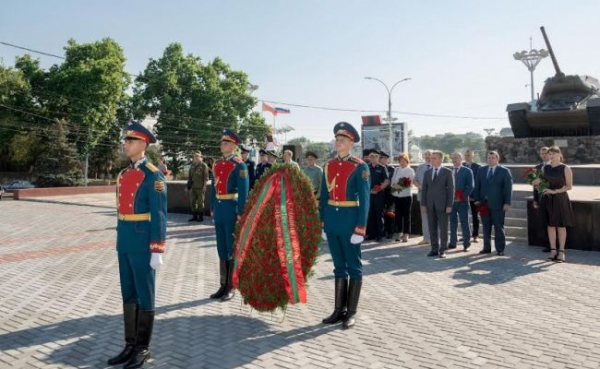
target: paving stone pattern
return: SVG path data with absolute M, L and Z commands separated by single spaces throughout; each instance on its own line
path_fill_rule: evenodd
M 210 222 L 189 224 L 187 215 L 170 214 L 169 219 L 168 247 L 163 268 L 159 271 L 157 290 L 157 320 L 152 344 L 153 358 L 146 368 L 520 368 L 600 368 L 600 322 L 598 318 L 600 295 L 600 253 L 568 250 L 566 264 L 551 264 L 539 248 L 509 243 L 505 257 L 477 255 L 481 244 L 475 244 L 472 252 L 453 251 L 445 261 L 427 258 L 428 247 L 415 245 L 421 238 L 411 239 L 410 243 L 364 244 L 363 251 L 365 276 L 356 328 L 343 332 L 340 326 L 326 326 L 319 323 L 333 308 L 332 262 L 326 244 L 308 288 L 308 304 L 290 307 L 286 313 L 260 314 L 243 305 L 239 296 L 225 304 L 207 298 L 218 286 L 214 230 Z M 108 208 L 37 202 L 10 201 L 0 203 L 0 368 L 103 368 L 107 358 L 119 351 L 123 343 L 121 304 L 115 248 L 115 212 Z

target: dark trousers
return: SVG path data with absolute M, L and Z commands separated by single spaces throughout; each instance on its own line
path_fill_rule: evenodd
M 431 251 L 435 253 L 440 252 L 445 252 L 447 248 L 448 238 L 448 215 L 444 206 L 440 209 L 438 209 L 434 206 L 428 206 L 427 208 L 429 228 L 430 233 Z
M 505 237 L 504 227 L 505 213 L 502 209 L 489 209 L 487 216 L 482 216 L 483 229 L 484 245 L 484 250 L 491 251 L 491 237 L 492 227 L 494 227 L 495 244 L 495 248 L 497 252 L 504 252 L 506 242 Z
M 233 256 L 234 246 L 234 237 L 236 222 L 216 222 L 215 226 L 217 242 L 217 249 L 220 261 L 224 261 L 231 260 Z
M 457 246 L 458 241 L 458 237 L 457 233 L 458 229 L 458 223 L 460 219 L 463 242 L 463 246 L 466 247 L 470 246 L 470 229 L 468 221 L 469 204 L 465 201 L 461 202 L 454 202 L 450 216 L 450 244 Z
M 368 237 L 377 239 L 383 237 L 383 221 L 384 199 L 384 194 L 385 193 L 381 192 L 377 194 L 371 194 L 370 197 L 369 214 L 368 219 L 367 230 L 366 232 Z
M 342 235 L 327 232 L 327 239 L 334 266 L 334 274 L 336 279 L 350 277 L 350 279 L 361 282 L 363 273 L 362 272 L 361 249 L 360 244 L 351 244 L 350 241 L 352 234 Z
M 118 259 L 121 289 L 124 304 L 134 304 L 138 305 L 140 310 L 154 310 L 155 300 L 155 271 L 150 265 L 151 253 L 118 253 Z
M 412 200 L 412 196 L 408 196 L 406 197 L 394 197 L 395 205 L 395 219 L 396 231 L 400 233 L 406 234 L 410 234 L 411 212 Z
M 470 204 L 472 219 L 472 237 L 478 237 L 479 233 L 479 206 L 475 204 L 475 202 L 470 200 L 469 204 Z

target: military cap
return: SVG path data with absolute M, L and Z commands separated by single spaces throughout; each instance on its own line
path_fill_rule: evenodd
M 132 121 L 127 124 L 127 130 L 125 135 L 125 139 L 133 139 L 145 141 L 148 144 L 152 144 L 157 142 L 156 136 L 146 128 L 140 123 L 135 121 Z
M 250 153 L 251 151 L 251 149 L 244 145 L 240 145 L 240 149 L 242 153 L 243 152 Z
M 260 156 L 267 155 L 267 151 L 263 149 L 260 149 L 259 152 Z
M 234 131 L 233 131 L 229 129 L 223 129 L 222 132 L 222 136 L 221 141 L 226 141 L 231 142 L 237 145 L 241 144 L 241 140 Z
M 341 123 L 337 123 L 334 127 L 334 135 L 336 136 L 341 135 L 349 138 L 354 142 L 356 143 L 360 141 L 360 135 L 352 125 L 346 122 L 339 122 Z
M 373 150 L 374 149 L 364 149 L 363 152 L 363 156 L 369 156 L 370 154 Z
M 380 156 L 384 158 L 388 158 L 390 157 L 387 153 L 382 150 L 380 150 L 379 153 Z
M 276 152 L 271 150 L 265 152 L 267 152 L 267 155 L 277 158 L 278 156 Z
M 315 152 L 311 151 L 307 151 L 305 155 L 306 159 L 307 158 L 311 156 L 315 158 L 316 159 L 318 159 L 318 155 Z

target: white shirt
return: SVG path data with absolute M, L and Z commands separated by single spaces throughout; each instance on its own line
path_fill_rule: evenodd
M 441 166 L 439 167 L 432 167 L 432 180 L 435 179 L 437 173 L 438 176 L 440 173 Z
M 414 182 L 415 172 L 410 166 L 403 168 L 399 166 L 395 168 L 394 173 L 391 180 L 391 185 L 398 184 L 401 178 L 406 177 L 410 178 L 412 183 L 413 180 Z M 401 191 L 395 191 L 392 187 L 392 195 L 395 197 L 411 197 L 411 192 L 412 184 L 410 188 L 404 189 Z
M 496 166 L 490 166 L 488 170 L 488 173 L 486 174 L 486 178 L 488 178 L 494 175 L 495 171 L 496 167 L 497 169 L 497 164 Z M 491 175 L 490 173 L 491 170 Z

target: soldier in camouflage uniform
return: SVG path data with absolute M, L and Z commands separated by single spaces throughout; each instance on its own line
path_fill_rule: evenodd
M 194 221 L 203 222 L 205 192 L 206 188 L 206 184 L 209 179 L 209 169 L 207 164 L 203 162 L 203 158 L 202 153 L 199 151 L 194 154 L 194 161 L 189 170 L 188 182 L 187 187 L 190 192 L 190 204 L 193 217 L 188 221 Z

